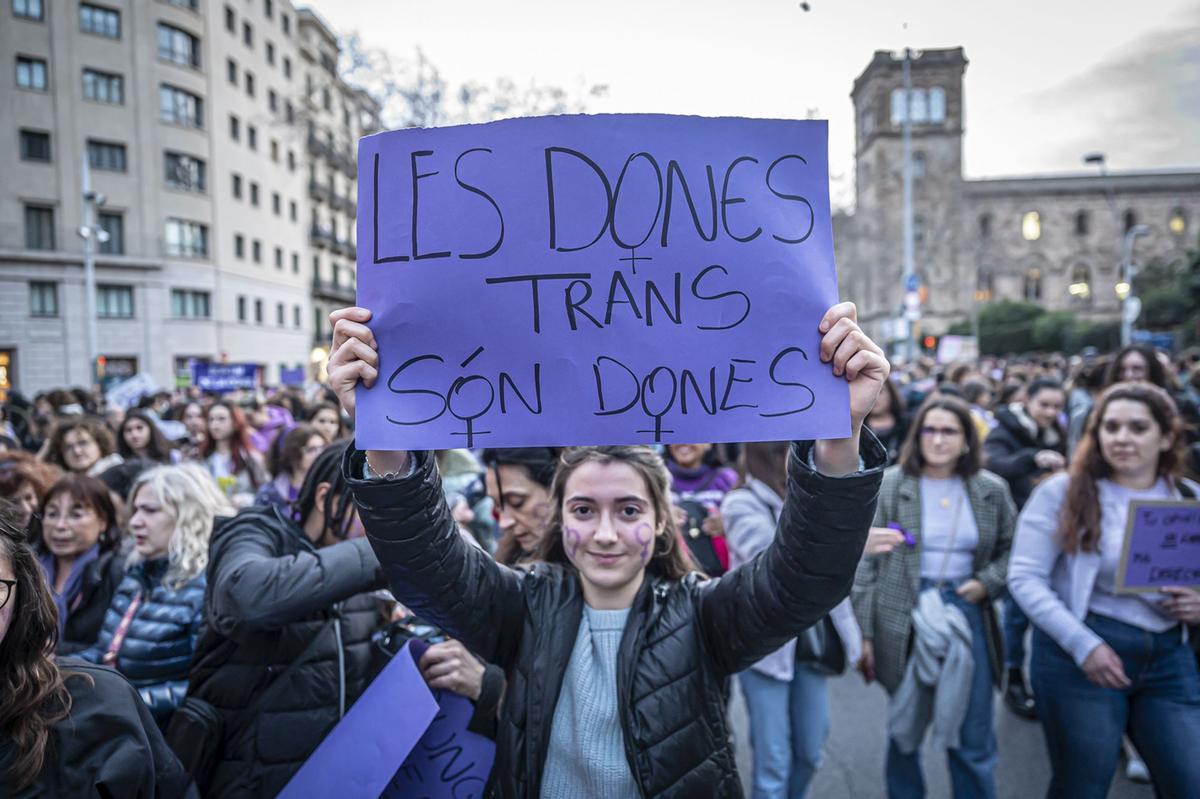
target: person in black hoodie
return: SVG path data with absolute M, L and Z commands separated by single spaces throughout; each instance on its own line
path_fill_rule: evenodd
M 377 560 L 362 531 L 339 468 L 346 442 L 328 445 L 311 467 L 295 503 L 296 521 L 277 508 L 252 507 L 219 524 L 212 537 L 207 574 L 204 620 L 190 675 L 188 696 L 209 703 L 221 718 L 222 731 L 214 762 L 192 774 L 208 797 L 274 796 L 280 791 L 365 688 L 371 676 L 371 636 L 380 626 L 380 601 L 370 593 L 385 586 Z M 173 727 L 168 736 L 180 752 Z
M 139 799 L 197 797 L 194 786 L 163 739 L 151 715 L 130 683 L 114 671 L 71 659 L 56 659 L 53 654 L 58 628 L 56 607 L 24 532 L 13 523 L 12 513 L 0 513 L 0 797 L 129 797 Z
M 1018 510 L 1024 506 L 1037 483 L 1054 473 L 1066 469 L 1067 437 L 1059 419 L 1066 406 L 1066 393 L 1062 384 L 1048 378 L 1036 378 L 1026 389 L 1024 400 L 998 409 L 995 414 L 996 425 L 984 442 L 984 466 L 1007 481 Z M 1028 618 L 1009 594 L 1004 600 L 1004 636 L 1006 669 L 1009 676 L 1005 699 L 1012 712 L 1031 720 L 1037 718 L 1035 701 L 1027 686 L 1024 670 L 1025 651 L 1024 638 L 1029 626 Z

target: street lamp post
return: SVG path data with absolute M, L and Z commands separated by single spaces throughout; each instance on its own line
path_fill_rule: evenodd
M 906 299 L 916 291 L 913 215 L 913 180 L 911 158 L 911 119 L 912 113 L 911 48 L 905 47 L 902 75 L 904 98 L 904 114 L 902 120 L 903 196 L 903 288 Z M 904 317 L 906 360 L 911 364 L 915 359 L 915 323 L 920 317 L 919 303 L 909 308 L 906 301 Z
M 1134 246 L 1138 237 L 1150 235 L 1150 229 L 1145 225 L 1134 225 L 1124 234 L 1123 241 L 1121 269 L 1121 282 L 1117 287 L 1117 292 L 1121 299 L 1121 343 L 1122 347 L 1131 344 L 1133 325 L 1140 313 L 1141 305 L 1140 299 L 1134 294 L 1133 281 L 1135 270 L 1132 259 Z
M 82 157 L 81 180 L 83 205 L 82 209 L 83 217 L 82 223 L 77 232 L 84 242 L 85 296 L 85 337 L 91 381 L 93 386 L 99 382 L 98 365 L 98 339 L 96 319 L 96 288 L 93 239 L 101 243 L 109 241 L 109 234 L 95 223 L 95 209 L 106 204 L 106 197 L 91 189 L 88 155 L 85 149 Z

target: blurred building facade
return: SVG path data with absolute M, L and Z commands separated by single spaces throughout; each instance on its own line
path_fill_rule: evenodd
M 318 312 L 327 309 L 331 284 L 340 287 L 333 299 L 353 299 L 354 167 L 343 159 L 358 137 L 378 129 L 379 106 L 337 78 L 337 37 L 315 13 L 282 0 L 106 0 L 102 3 L 9 0 L 0 11 L 0 109 L 0 158 L 6 177 L 0 184 L 0 360 L 7 362 L 9 382 L 30 391 L 90 382 L 85 335 L 83 241 L 77 232 L 85 217 L 81 170 L 86 158 L 93 192 L 104 196 L 94 221 L 109 234 L 96 253 L 98 351 L 109 379 L 145 371 L 166 387 L 195 359 L 260 364 L 266 381 L 278 381 L 281 369 L 309 365 L 329 327 Z M 328 199 L 313 186 L 314 175 L 337 189 L 339 261 L 330 258 L 329 241 L 314 234 Z M 313 139 L 339 143 L 333 168 Z
M 1200 170 L 1145 171 L 1102 174 L 1100 170 L 1072 174 L 977 180 L 964 178 L 962 169 L 965 108 L 962 79 L 968 62 L 962 48 L 919 51 L 911 60 L 913 197 L 915 264 L 922 299 L 921 332 L 938 335 L 954 323 L 968 319 L 985 303 L 1006 299 L 1034 301 L 1049 310 L 1068 310 L 1095 322 L 1120 318 L 1118 291 L 1124 232 L 1135 225 L 1146 225 L 1149 234 L 1137 239 L 1134 260 L 1138 264 L 1157 262 L 1183 267 L 1200 234 Z M 834 229 L 842 296 L 855 300 L 869 331 L 885 340 L 903 334 L 894 321 L 901 316 L 903 299 L 903 165 L 902 126 L 906 108 L 902 74 L 904 54 L 878 51 L 852 87 L 856 135 L 856 204 L 853 213 L 835 215 Z

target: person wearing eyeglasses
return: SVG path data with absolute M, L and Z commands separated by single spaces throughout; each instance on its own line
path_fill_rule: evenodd
M 31 797 L 133 796 L 195 799 L 195 788 L 164 740 L 149 711 L 128 681 L 117 672 L 74 659 L 59 659 L 53 655 L 58 629 L 57 608 L 30 544 L 10 512 L 0 511 L 0 796 L 24 799 Z
M 1005 481 L 980 467 L 980 445 L 968 405 L 956 397 L 936 393 L 922 404 L 901 450 L 899 462 L 885 471 L 873 524 L 894 536 L 889 548 L 861 560 L 851 597 L 864 639 L 860 668 L 866 681 L 878 680 L 890 695 L 886 779 L 888 797 L 923 797 L 925 788 L 920 763 L 920 744 L 931 728 L 934 745 L 946 750 L 954 798 L 994 797 L 997 747 L 993 723 L 993 687 L 999 688 L 1002 647 L 992 601 L 1004 593 L 1008 559 L 1018 513 Z
M 303 424 L 293 427 L 278 437 L 268 450 L 268 466 L 273 477 L 272 481 L 262 486 L 255 496 L 254 505 L 285 508 L 294 503 L 311 465 L 330 442 L 325 437 L 315 426 Z

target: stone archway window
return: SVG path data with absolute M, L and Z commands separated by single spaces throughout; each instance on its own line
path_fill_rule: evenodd
M 1089 303 L 1091 296 L 1091 269 L 1085 264 L 1078 264 L 1073 267 L 1068 286 L 1068 292 L 1076 303 Z
M 945 92 L 943 88 L 938 85 L 929 89 L 928 98 L 928 115 L 930 123 L 941 123 L 945 121 L 946 113 L 946 105 Z
M 1023 287 L 1023 296 L 1025 300 L 1033 302 L 1040 301 L 1042 296 L 1042 272 L 1040 268 L 1034 267 L 1029 267 L 1024 274 Z

